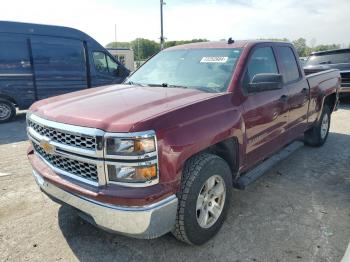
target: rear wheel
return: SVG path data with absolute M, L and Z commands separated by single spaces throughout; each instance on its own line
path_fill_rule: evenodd
M 318 147 L 323 145 L 328 137 L 330 125 L 331 115 L 329 107 L 325 105 L 321 115 L 320 119 L 314 127 L 306 132 L 305 132 L 304 136 L 304 140 L 306 145 Z
M 179 202 L 175 229 L 173 231 L 174 236 L 178 239 L 192 245 L 199 245 L 204 243 L 214 236 L 220 229 L 224 221 L 230 204 L 232 183 L 232 177 L 230 168 L 224 160 L 216 155 L 208 154 L 201 154 L 190 159 L 184 168 L 181 189 L 178 194 Z
M 16 109 L 14 105 L 9 101 L 5 100 L 0 100 L 0 123 L 3 123 L 9 121 L 14 117 L 16 113 Z

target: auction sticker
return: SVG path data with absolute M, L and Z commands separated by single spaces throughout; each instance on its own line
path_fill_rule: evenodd
M 226 63 L 228 59 L 228 57 L 203 57 L 200 62 L 201 63 Z

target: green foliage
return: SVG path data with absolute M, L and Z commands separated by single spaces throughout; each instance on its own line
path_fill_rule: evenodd
M 134 50 L 135 60 L 145 60 L 152 56 L 160 51 L 160 44 L 152 40 L 142 38 L 138 38 L 130 42 L 112 42 L 106 45 L 107 48 L 130 48 Z M 335 44 L 325 45 L 323 44 L 312 47 L 308 46 L 305 38 L 298 38 L 292 42 L 296 49 L 300 57 L 305 57 L 309 56 L 312 52 L 317 51 L 322 51 L 334 49 L 338 49 L 341 47 L 339 44 Z M 185 44 L 199 42 L 207 42 L 207 39 L 194 39 L 190 40 L 167 41 L 165 44 L 165 48 Z M 279 41 L 286 42 L 290 42 L 290 40 L 286 38 L 272 38 L 268 39 L 261 39 L 259 40 Z M 349 46 L 350 49 L 350 43 Z
M 186 40 L 174 41 L 169 41 L 165 43 L 165 46 L 166 48 L 178 45 L 186 44 L 190 43 L 201 42 L 208 42 L 208 40 L 206 39 L 194 39 L 190 40 Z
M 160 51 L 160 44 L 154 41 L 142 38 L 138 38 L 130 42 L 131 46 L 131 47 L 134 51 L 136 61 L 137 60 L 145 60 L 152 56 L 158 52 Z
M 266 40 L 276 42 L 290 42 L 290 40 L 286 38 L 261 38 L 258 40 Z
M 332 44 L 330 45 L 319 45 L 314 48 L 314 51 L 324 51 L 329 50 L 342 48 L 341 47 L 339 44 Z
M 130 43 L 128 42 L 112 42 L 108 44 L 107 43 L 106 48 L 131 48 Z
M 145 60 L 152 56 L 158 52 L 160 51 L 160 45 L 159 43 L 152 40 L 150 40 L 142 38 L 138 38 L 130 42 L 112 42 L 107 44 L 105 48 L 129 48 L 133 50 L 134 50 L 135 60 Z M 209 40 L 205 39 L 193 39 L 191 40 L 169 41 L 164 44 L 166 48 L 178 45 L 197 42 L 206 42 Z

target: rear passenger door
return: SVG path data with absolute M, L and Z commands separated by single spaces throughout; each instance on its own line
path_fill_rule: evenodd
M 307 122 L 309 99 L 309 86 L 307 81 L 300 70 L 299 65 L 297 61 L 297 57 L 293 50 L 290 46 L 284 45 L 286 46 L 277 46 L 276 50 L 284 82 L 284 84 L 288 90 L 289 96 L 288 100 L 289 108 L 289 121 L 287 127 L 289 134 L 289 140 L 295 139 L 299 135 L 303 133 L 307 127 Z
M 48 37 L 33 37 L 31 41 L 37 90 L 38 99 L 43 99 L 49 97 L 54 96 L 87 88 L 87 73 L 84 46 L 82 42 L 78 40 L 62 38 Z
M 279 74 L 280 71 L 277 65 L 274 52 L 270 45 L 260 45 L 252 50 L 250 54 L 243 78 L 243 88 L 245 95 L 245 100 L 243 104 L 243 117 L 245 122 L 247 146 L 246 147 L 246 162 L 248 165 L 244 168 L 249 168 L 263 160 L 283 146 L 286 142 L 286 134 L 285 130 L 288 122 L 288 102 L 287 104 L 288 91 L 285 87 L 275 90 L 268 90 L 255 93 L 249 90 L 249 83 L 251 83 L 255 75 L 265 73 Z

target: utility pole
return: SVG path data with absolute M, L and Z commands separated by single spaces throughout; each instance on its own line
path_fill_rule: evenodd
M 163 28 L 163 5 L 167 4 L 164 2 L 162 1 L 164 0 L 160 0 L 160 8 L 161 24 L 161 30 L 160 45 L 160 49 L 163 50 L 164 48 L 164 43 Z

